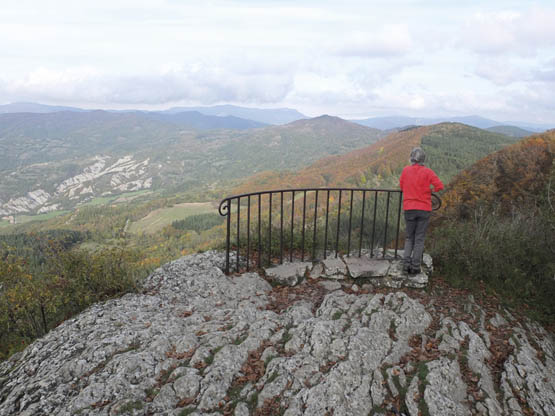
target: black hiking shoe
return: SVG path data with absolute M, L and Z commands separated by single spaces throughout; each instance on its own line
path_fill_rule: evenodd
M 421 268 L 419 267 L 416 268 L 410 267 L 409 272 L 410 275 L 416 275 L 421 273 Z

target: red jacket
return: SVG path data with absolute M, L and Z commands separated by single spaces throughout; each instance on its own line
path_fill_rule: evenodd
M 406 166 L 403 170 L 399 181 L 400 187 L 403 192 L 403 210 L 418 210 L 431 211 L 431 192 L 430 185 L 432 185 L 434 192 L 441 191 L 444 187 L 442 182 L 432 170 L 422 165 L 416 164 L 410 166 Z

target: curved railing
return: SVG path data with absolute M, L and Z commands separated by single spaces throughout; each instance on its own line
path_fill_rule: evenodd
M 399 238 L 402 198 L 401 190 L 390 189 L 336 188 L 312 188 L 272 190 L 248 193 L 228 197 L 222 200 L 219 206 L 219 213 L 226 218 L 226 273 L 230 272 L 230 253 L 233 242 L 236 253 L 235 270 L 240 271 L 240 252 L 248 272 L 253 262 L 259 268 L 264 264 L 273 264 L 272 258 L 281 264 L 288 254 L 289 261 L 293 261 L 294 254 L 303 262 L 308 255 L 315 261 L 319 252 L 325 260 L 330 255 L 337 257 L 341 251 L 348 256 L 352 255 L 353 236 L 356 249 L 353 254 L 361 256 L 364 248 L 372 258 L 381 254 L 385 258 L 387 245 L 393 241 L 389 239 L 393 232 L 395 236 L 394 254 L 397 258 Z M 433 209 L 439 209 L 442 201 L 433 193 Z M 279 234 L 279 242 L 272 243 L 272 238 Z M 375 248 L 381 244 L 382 252 L 377 254 Z

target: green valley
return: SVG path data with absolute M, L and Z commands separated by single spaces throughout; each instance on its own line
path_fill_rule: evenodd
M 201 214 L 213 213 L 217 213 L 216 207 L 211 202 L 199 202 L 197 203 L 183 203 L 177 204 L 171 207 L 157 209 L 151 212 L 146 216 L 137 221 L 130 223 L 128 228 L 128 232 L 136 234 L 141 233 L 154 233 L 171 224 L 175 221 L 183 220 L 189 217 Z
M 179 125 L 141 117 L 134 113 L 118 114 L 95 112 L 91 113 L 66 113 L 11 115 L 0 115 L 0 147 L 2 151 L 0 193 L 0 215 L 39 213 L 74 208 L 93 201 L 108 202 L 112 197 L 126 193 L 146 190 L 154 192 L 153 198 L 162 195 L 173 195 L 177 193 L 202 194 L 208 189 L 212 191 L 227 189 L 242 178 L 267 169 L 284 170 L 300 168 L 324 156 L 343 153 L 374 143 L 382 132 L 333 117 L 324 116 L 315 119 L 301 120 L 286 125 L 244 130 L 213 130 L 205 131 L 186 129 Z
M 413 146 L 421 145 L 427 153 L 429 164 L 447 182 L 480 159 L 515 142 L 517 138 L 456 123 L 402 129 L 388 134 L 333 117 L 324 116 L 297 121 L 286 125 L 242 130 L 174 130 L 160 126 L 158 120 L 137 130 L 143 132 L 134 137 L 130 129 L 116 139 L 113 132 L 101 139 L 102 129 L 81 126 L 68 134 L 64 152 L 49 152 L 54 146 L 46 145 L 46 161 L 40 161 L 39 141 L 52 144 L 53 139 L 41 138 L 37 130 L 14 126 L 10 131 L 24 133 L 27 153 L 10 149 L 19 166 L 3 170 L 0 198 L 3 219 L 0 223 L 0 254 L 6 267 L 0 271 L 10 278 L 32 276 L 26 287 L 14 288 L 14 296 L 27 296 L 37 290 L 44 290 L 56 305 L 44 323 L 28 321 L 24 316 L 32 316 L 46 306 L 39 299 L 20 314 L 22 334 L 11 333 L 10 343 L 0 355 L 9 354 L 88 304 L 66 294 L 65 290 L 74 290 L 93 302 L 134 290 L 134 282 L 156 267 L 186 254 L 223 247 L 225 232 L 224 220 L 217 212 L 217 205 L 224 196 L 261 189 L 321 186 L 397 187 L 398 176 Z M 79 143 L 77 130 L 99 141 Z M 95 267 L 94 285 L 88 281 L 86 268 Z M 156 128 L 156 139 L 141 136 L 146 130 Z M 0 138 L 5 146 L 18 135 Z M 73 303 L 65 308 L 63 301 L 71 298 Z M 69 275 L 76 276 L 70 283 L 64 280 Z

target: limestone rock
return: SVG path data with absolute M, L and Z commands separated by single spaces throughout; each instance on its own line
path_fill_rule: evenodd
M 290 263 L 286 263 L 265 269 L 266 277 L 271 281 L 281 285 L 293 286 L 297 285 L 300 281 L 311 268 L 312 264 L 308 262 L 303 262 L 299 263 L 294 262 Z
M 389 262 L 380 260 L 365 258 L 367 257 L 345 257 L 345 262 L 349 271 L 349 275 L 353 278 L 379 277 L 386 276 L 390 267 Z
M 315 265 L 313 267 L 309 275 L 311 278 L 316 279 L 324 276 L 324 268 L 323 264 L 319 262 Z
M 426 387 L 424 394 L 424 399 L 431 415 L 459 416 L 472 414 L 471 413 L 465 402 L 466 396 L 466 386 L 462 379 L 458 361 L 452 361 L 444 357 L 426 364 L 429 372 L 425 380 L 429 383 Z
M 407 287 L 418 288 L 425 288 L 428 282 L 428 278 L 427 274 L 424 273 L 420 273 L 415 275 L 410 275 L 408 276 L 405 284 Z
M 440 315 L 431 304 L 426 304 L 398 289 L 373 294 L 367 283 L 357 292 L 351 291 L 352 281 L 342 290 L 338 281 L 303 282 L 292 288 L 275 288 L 254 272 L 232 277 L 223 275 L 224 255 L 210 252 L 185 257 L 160 267 L 144 281 L 142 294 L 131 294 L 95 305 L 64 323 L 0 365 L 0 415 L 177 415 L 181 414 L 206 415 L 228 414 L 243 415 L 283 413 L 288 416 L 326 414 L 364 416 L 374 413 L 402 413 L 391 403 L 402 403 L 411 416 L 427 410 L 430 415 L 505 414 L 524 414 L 523 402 L 538 415 L 555 415 L 555 342 L 552 335 L 532 321 L 519 322 L 501 310 L 488 326 L 478 305 L 472 303 L 468 313 L 475 317 L 467 322 Z M 510 334 L 505 360 L 492 368 L 494 353 L 496 330 Z M 392 282 L 403 282 L 388 275 Z M 324 291 L 319 285 L 331 286 Z
M 407 273 L 403 271 L 403 264 L 402 260 L 392 260 L 391 263 L 390 267 L 387 273 L 389 277 L 390 277 L 395 280 L 404 280 L 408 277 Z
M 376 250 L 372 258 L 366 250 L 359 257 L 357 253 L 352 253 L 352 256 L 335 257 L 333 252 L 327 259 L 317 261 L 312 267 L 308 267 L 308 276 L 312 279 L 324 278 L 340 280 L 349 279 L 371 279 L 371 285 L 378 287 L 401 288 L 401 287 L 420 288 L 426 287 L 428 283 L 428 277 L 427 273 L 431 272 L 431 258 L 428 254 L 424 255 L 425 260 L 422 265 L 424 271 L 416 276 L 410 276 L 403 271 L 402 261 L 399 256 L 395 256 L 395 250 L 389 250 L 385 256 L 381 255 Z M 288 263 L 266 269 L 267 278 L 271 281 L 280 285 L 296 286 L 301 280 L 306 271 L 303 263 Z
M 340 283 L 336 281 L 323 280 L 318 283 L 329 291 L 331 291 L 341 289 L 341 287 L 342 287 Z
M 329 258 L 322 260 L 321 264 L 322 264 L 324 268 L 324 272 L 326 277 L 340 279 L 344 279 L 347 273 L 347 269 L 345 264 L 343 260 L 339 258 Z

